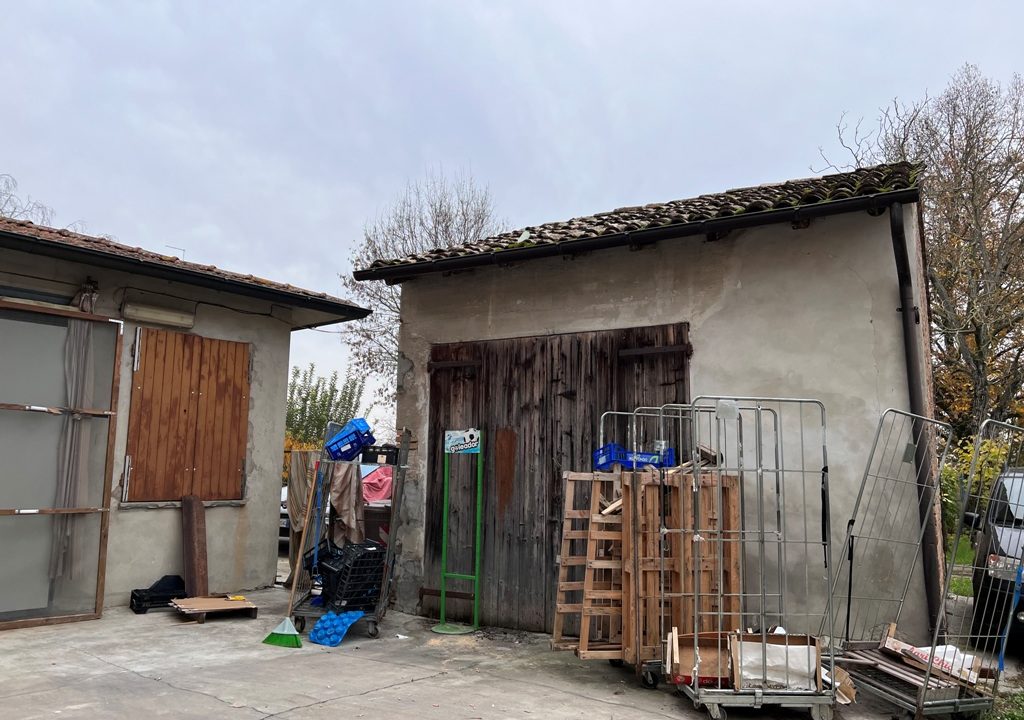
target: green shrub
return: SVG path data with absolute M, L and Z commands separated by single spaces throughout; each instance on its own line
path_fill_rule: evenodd
M 964 511 L 982 513 L 987 506 L 993 482 L 1002 471 L 1009 448 L 991 439 L 984 440 L 979 448 L 978 467 L 972 479 L 970 472 L 975 443 L 974 438 L 966 438 L 950 449 L 940 477 L 940 494 L 942 513 L 943 534 L 946 540 L 946 547 L 949 551 L 959 518 Z M 961 481 L 966 482 L 970 478 L 973 486 L 961 488 Z M 964 507 L 963 492 L 967 493 L 967 507 Z

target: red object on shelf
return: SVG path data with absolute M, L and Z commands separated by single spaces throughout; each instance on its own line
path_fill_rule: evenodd
M 392 493 L 393 471 L 393 467 L 389 466 L 380 466 L 362 478 L 362 489 L 363 497 L 366 502 L 376 502 L 390 499 Z

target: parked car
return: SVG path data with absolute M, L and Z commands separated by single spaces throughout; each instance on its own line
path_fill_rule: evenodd
M 290 525 L 288 513 L 288 489 L 286 486 L 281 488 L 280 501 L 280 518 L 279 543 L 287 543 L 289 540 Z
M 979 522 L 973 578 L 974 608 L 971 631 L 972 639 L 976 645 L 996 646 L 995 639 L 1002 636 L 1007 611 L 1014 599 L 1019 568 L 1024 557 L 1024 468 L 1010 468 L 994 481 L 988 510 Z M 1015 638 L 1024 634 L 1024 597 L 1019 597 L 1012 611 L 1009 647 L 1020 645 Z

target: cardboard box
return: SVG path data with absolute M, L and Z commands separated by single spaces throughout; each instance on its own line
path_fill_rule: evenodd
M 675 685 L 692 685 L 694 671 L 696 667 L 697 685 L 727 688 L 733 686 L 729 671 L 729 639 L 726 633 L 708 632 L 695 635 L 676 635 L 670 670 L 670 680 Z
M 730 635 L 730 649 L 733 684 L 737 689 L 794 690 L 822 691 L 821 667 L 821 651 L 816 637 L 802 635 L 774 634 L 764 636 L 754 633 L 745 634 L 735 633 Z
M 927 670 L 931 659 L 931 671 L 934 676 L 973 686 L 977 683 L 981 672 L 981 660 L 976 656 L 965 653 L 952 646 L 937 647 L 934 656 L 930 647 L 919 648 L 895 638 L 896 628 L 895 623 L 889 623 L 878 646 L 881 650 L 897 656 L 907 664 L 922 670 Z

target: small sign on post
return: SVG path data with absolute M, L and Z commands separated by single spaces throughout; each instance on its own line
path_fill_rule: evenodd
M 444 451 L 447 454 L 480 454 L 480 431 L 473 428 L 465 430 L 445 430 Z

